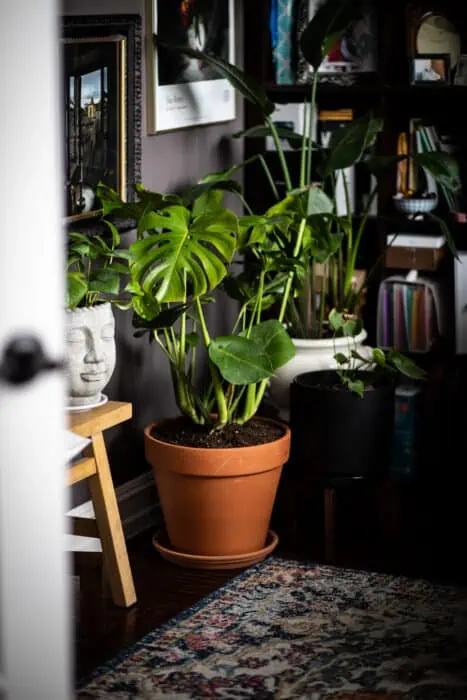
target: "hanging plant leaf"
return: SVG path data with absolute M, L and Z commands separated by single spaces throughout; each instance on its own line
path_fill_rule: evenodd
M 76 308 L 85 296 L 88 290 L 88 285 L 82 273 L 76 272 L 71 272 L 67 274 L 67 287 L 66 304 L 67 308 L 72 309 Z
M 351 121 L 348 125 L 334 131 L 331 139 L 328 158 L 327 159 L 325 169 L 325 175 L 328 176 L 334 171 L 344 169 L 351 166 L 359 160 L 368 146 L 374 139 L 377 133 L 382 129 L 383 121 L 369 114 L 359 119 Z

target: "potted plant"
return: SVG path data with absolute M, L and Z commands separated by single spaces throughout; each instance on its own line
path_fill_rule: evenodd
M 237 216 L 222 204 L 222 190 L 239 191 L 237 182 L 202 183 L 179 196 L 149 192 L 141 184 L 136 187 L 138 202 L 126 203 L 111 189 L 100 184 L 99 195 L 103 203 L 104 216 L 113 211 L 137 221 L 137 240 L 128 248 L 130 281 L 126 288 L 133 315 L 136 336 L 147 337 L 167 358 L 180 416 L 147 426 L 144 431 L 146 455 L 152 466 L 168 536 L 168 557 L 182 565 L 236 567 L 263 557 L 278 540 L 267 541 L 270 518 L 282 468 L 289 456 L 290 430 L 284 423 L 256 416 L 270 376 L 295 353 L 293 345 L 283 325 L 283 314 L 265 320 L 264 313 L 274 299 L 265 281 L 270 269 L 289 271 L 290 261 L 265 242 L 286 234 L 291 219 L 287 215 Z M 235 256 L 249 251 L 261 266 L 255 284 L 248 287 L 248 300 L 241 305 L 231 335 L 215 337 L 206 318 L 205 306 L 214 302 L 213 294 L 229 277 L 230 264 Z M 210 372 L 208 386 L 198 385 L 196 369 L 200 356 Z M 232 284 L 238 285 L 238 279 L 231 278 Z
M 309 99 L 305 106 L 305 133 L 301 135 L 274 125 L 273 114 L 275 107 L 254 79 L 218 57 L 181 46 L 173 48 L 155 37 L 156 43 L 204 61 L 235 86 L 246 99 L 254 103 L 262 118 L 262 123 L 236 134 L 237 138 L 273 137 L 287 194 L 280 196 L 271 173 L 261 153 L 215 176 L 210 174 L 210 180 L 229 178 L 233 171 L 259 159 L 276 202 L 266 215 L 288 214 L 291 219 L 286 239 L 274 241 L 271 245 L 294 260 L 295 272 L 291 279 L 284 271 L 270 270 L 265 279 L 276 295 L 282 311 L 285 298 L 287 302 L 283 317 L 296 349 L 294 358 L 277 370 L 271 378 L 270 393 L 283 418 L 288 418 L 288 396 L 291 379 L 299 372 L 335 367 L 335 347 L 345 352 L 347 340 L 334 334 L 329 326 L 328 315 L 332 308 L 361 318 L 362 294 L 371 275 L 359 279 L 356 268 L 372 205 L 378 190 L 378 177 L 401 160 L 409 159 L 448 189 L 454 191 L 460 187 L 457 163 L 445 153 L 409 153 L 392 157 L 374 157 L 371 150 L 383 125 L 380 118 L 367 114 L 334 132 L 327 149 L 312 140 L 312 127 L 318 83 L 318 69 L 332 45 L 359 16 L 361 9 L 359 2 L 329 0 L 322 3 L 300 37 L 301 51 L 314 70 Z M 345 215 L 337 215 L 336 194 L 338 179 L 343 182 L 347 203 L 349 196 L 346 179 L 341 172 L 361 161 L 377 179 L 359 216 L 352 216 L 349 205 Z M 282 143 L 283 138 L 300 151 L 299 179 L 294 183 Z M 257 273 L 254 262 L 250 266 L 251 275 L 243 273 L 240 279 L 241 285 L 247 284 Z M 434 216 L 452 248 L 452 242 L 446 223 Z M 300 241 L 300 265 L 296 259 L 291 241 Z M 237 299 L 243 292 L 230 283 L 228 290 Z M 361 345 L 367 337 L 363 327 L 354 344 Z
M 105 403 L 107 397 L 102 393 L 114 371 L 116 359 L 115 324 L 112 306 L 112 302 L 118 301 L 121 285 L 122 275 L 128 274 L 128 267 L 122 262 L 127 252 L 116 249 L 120 241 L 118 230 L 111 222 L 107 222 L 111 236 L 108 240 L 97 234 L 88 235 L 73 232 L 67 233 L 67 274 L 66 329 L 65 343 L 67 363 L 68 387 L 68 407 L 72 410 L 85 410 Z
M 397 377 L 402 375 L 414 381 L 425 379 L 425 373 L 413 360 L 394 350 L 384 351 L 380 348 L 371 348 L 369 353 L 363 355 L 354 340 L 361 331 L 361 322 L 333 309 L 329 315 L 329 323 L 335 335 L 345 338 L 347 345 L 346 352 L 335 352 L 336 369 L 307 372 L 299 374 L 293 379 L 290 389 L 290 419 L 292 431 L 292 458 L 305 480 L 317 482 L 330 478 L 378 476 L 387 472 L 391 463 L 395 410 L 395 388 Z

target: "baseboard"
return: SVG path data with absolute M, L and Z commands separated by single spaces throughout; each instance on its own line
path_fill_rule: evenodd
M 147 472 L 116 488 L 116 494 L 125 537 L 128 540 L 143 532 L 152 528 L 156 529 L 161 523 L 162 519 L 161 512 L 153 477 L 151 472 Z M 66 551 L 101 551 L 101 545 L 98 539 L 76 536 L 69 533 L 66 538 Z M 67 512 L 67 516 L 72 516 L 91 519 L 95 517 L 92 501 L 89 500 Z

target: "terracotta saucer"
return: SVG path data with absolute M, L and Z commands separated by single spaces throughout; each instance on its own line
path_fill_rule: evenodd
M 256 551 L 244 554 L 235 555 L 217 556 L 195 555 L 183 553 L 170 548 L 170 544 L 165 530 L 160 530 L 153 536 L 152 541 L 153 545 L 163 558 L 175 564 L 186 568 L 203 569 L 229 569 L 244 568 L 252 565 L 262 560 L 275 549 L 279 541 L 278 535 L 272 530 L 268 531 L 265 547 Z

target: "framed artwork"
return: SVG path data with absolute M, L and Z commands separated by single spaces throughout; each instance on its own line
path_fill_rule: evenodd
M 450 57 L 449 54 L 420 54 L 415 56 L 411 60 L 411 83 L 417 85 L 428 85 L 432 86 L 449 84 Z
M 83 232 L 107 232 L 107 227 L 100 222 L 100 203 L 95 193 L 99 180 L 114 188 L 127 202 L 135 198 L 133 185 L 141 180 L 141 129 L 142 115 L 141 92 L 141 30 L 142 24 L 140 15 L 96 15 L 92 16 L 67 16 L 62 19 L 61 49 L 64 69 L 62 73 L 63 86 L 64 174 L 63 178 L 65 223 L 67 228 Z M 132 229 L 134 222 L 120 219 L 116 216 L 112 220 L 120 231 Z
M 235 119 L 235 91 L 228 81 L 200 60 L 188 57 L 181 52 L 164 46 L 157 46 L 157 41 L 149 39 L 147 60 L 148 130 L 151 134 L 196 126 L 228 121 Z M 155 36 L 166 44 L 176 46 L 186 46 L 200 51 L 211 52 L 230 62 L 235 63 L 234 0 L 148 0 L 148 38 Z
M 100 181 L 116 190 L 122 198 L 126 198 L 126 74 L 124 68 L 126 52 L 126 40 L 121 34 L 98 38 L 71 38 L 63 40 L 65 115 L 65 209 L 66 217 L 69 222 L 98 215 L 99 203 L 96 195 L 97 186 Z

